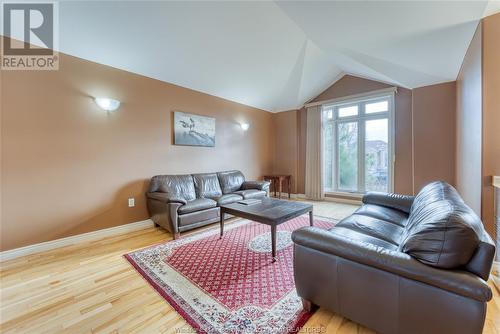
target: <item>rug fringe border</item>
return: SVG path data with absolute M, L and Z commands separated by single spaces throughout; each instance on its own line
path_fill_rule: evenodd
M 156 291 L 162 297 L 173 307 L 176 312 L 180 314 L 189 325 L 195 329 L 197 333 L 201 332 L 202 330 L 196 321 L 186 312 L 180 307 L 173 297 L 169 296 L 157 283 L 152 280 L 149 276 L 132 258 L 129 254 L 124 254 L 124 256 L 131 265 L 135 268 L 142 278 L 146 280 Z

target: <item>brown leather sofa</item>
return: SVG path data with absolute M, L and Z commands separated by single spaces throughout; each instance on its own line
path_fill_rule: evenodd
M 155 224 L 161 226 L 174 235 L 174 239 L 179 237 L 181 232 L 216 222 L 219 220 L 220 205 L 233 203 L 244 199 L 261 198 L 268 195 L 270 182 L 264 181 L 245 181 L 244 175 L 239 171 L 225 171 L 225 172 L 183 175 L 157 175 L 152 178 L 146 195 L 148 211 Z
M 495 252 L 493 241 L 485 231 L 480 219 L 463 201 L 453 187 L 443 182 L 434 182 L 423 188 L 415 197 L 395 194 L 369 193 L 363 197 L 363 205 L 352 215 L 343 220 L 330 230 L 308 227 L 295 231 L 292 236 L 294 243 L 294 268 L 297 291 L 307 309 L 316 305 L 324 307 L 381 333 L 440 333 L 481 333 L 484 325 L 487 303 L 492 297 L 492 292 L 486 282 L 489 276 Z

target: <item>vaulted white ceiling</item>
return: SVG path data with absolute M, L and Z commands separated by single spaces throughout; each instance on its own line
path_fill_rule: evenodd
M 465 53 L 479 21 L 486 11 L 495 11 L 495 5 L 486 1 L 255 1 L 248 2 L 232 1 L 213 2 L 130 1 L 66 1 L 59 4 L 60 43 L 59 48 L 62 52 L 270 111 L 280 111 L 296 108 L 323 91 L 345 72 L 411 88 L 455 80 Z

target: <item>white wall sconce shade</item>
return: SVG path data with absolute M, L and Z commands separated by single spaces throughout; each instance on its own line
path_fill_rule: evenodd
M 101 97 L 97 97 L 94 99 L 96 104 L 102 109 L 106 111 L 114 111 L 119 108 L 120 105 L 120 101 L 109 98 Z
M 247 131 L 249 129 L 250 125 L 251 124 L 245 123 L 241 123 L 240 125 L 242 130 L 245 131 Z

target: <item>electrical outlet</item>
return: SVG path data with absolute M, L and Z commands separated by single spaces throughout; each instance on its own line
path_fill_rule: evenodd
M 134 207 L 135 205 L 135 199 L 133 198 L 129 198 L 128 201 L 128 207 Z

